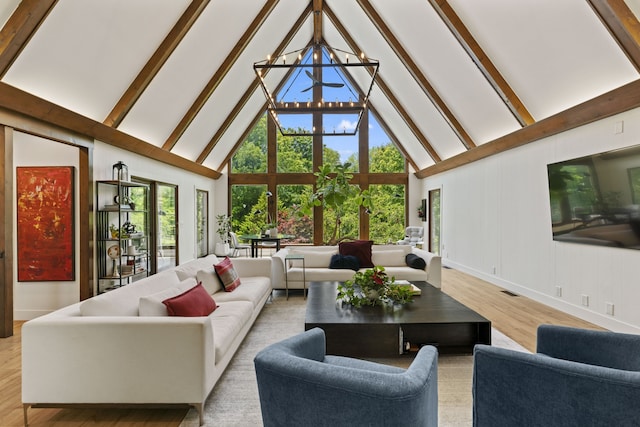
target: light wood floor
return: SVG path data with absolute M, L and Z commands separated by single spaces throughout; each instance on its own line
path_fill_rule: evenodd
M 507 295 L 498 287 L 455 270 L 443 269 L 443 281 L 442 290 L 464 304 L 491 320 L 494 327 L 531 351 L 535 351 L 536 327 L 542 323 L 547 323 L 597 329 L 603 329 L 594 325 L 545 306 L 524 297 Z M 187 410 L 177 409 L 45 409 L 36 408 L 29 410 L 29 422 L 32 427 L 47 426 L 66 427 L 178 427 Z M 20 334 L 22 322 L 15 322 L 13 337 L 0 339 L 0 427 L 19 427 L 23 425 L 23 413 L 21 399 L 21 357 Z

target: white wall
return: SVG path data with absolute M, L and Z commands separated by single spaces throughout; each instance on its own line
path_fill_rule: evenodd
M 196 189 L 209 191 L 210 212 L 209 237 L 210 250 L 212 254 L 215 241 L 215 221 L 216 207 L 221 198 L 216 196 L 216 190 L 220 185 L 213 180 L 190 172 L 134 154 L 100 142 L 96 142 L 93 151 L 93 181 L 112 179 L 112 164 L 122 161 L 128 166 L 130 175 L 171 184 L 178 185 L 179 241 L 179 262 L 183 263 L 196 257 L 195 218 Z M 36 282 L 14 283 L 14 319 L 19 320 L 27 320 L 79 301 L 79 282 Z M 14 166 L 75 166 L 77 179 L 78 157 L 78 149 L 67 145 L 17 132 L 14 135 Z M 79 254 L 76 250 L 76 270 L 79 260 Z M 221 208 L 226 211 L 226 199 Z
M 556 242 L 552 240 L 547 174 L 547 164 L 632 145 L 640 144 L 640 108 L 511 150 L 423 180 L 422 194 L 436 188 L 442 188 L 442 251 L 444 263 L 515 292 L 613 330 L 640 333 L 640 251 Z M 606 303 L 614 303 L 614 316 L 606 315 Z M 615 123 L 624 123 L 624 133 L 614 133 Z M 589 295 L 589 307 L 582 306 L 582 295 Z M 562 297 L 556 296 L 556 286 L 562 287 Z

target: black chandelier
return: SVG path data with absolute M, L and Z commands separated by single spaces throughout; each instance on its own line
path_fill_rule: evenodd
M 308 47 L 254 63 L 253 67 L 267 101 L 267 109 L 283 136 L 351 136 L 356 134 L 367 105 L 379 67 L 379 61 L 367 57 L 362 53 L 358 55 L 354 53 L 332 48 L 322 43 L 316 43 Z M 366 82 L 365 90 L 360 90 L 356 82 Z

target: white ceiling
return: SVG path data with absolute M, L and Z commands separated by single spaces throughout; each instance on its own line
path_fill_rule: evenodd
M 637 79 L 639 74 L 585 0 L 450 0 L 448 2 L 535 120 L 536 122 Z M 190 0 L 59 0 L 1 80 L 8 84 L 102 123 L 190 4 Z M 368 0 L 476 145 L 481 145 L 522 128 L 520 124 L 430 4 L 424 0 Z M 212 0 L 121 122 L 117 129 L 161 148 L 263 7 L 266 0 Z M 411 119 L 442 161 L 468 150 L 405 66 L 357 0 L 324 0 L 324 8 L 332 12 L 367 56 L 380 60 L 379 77 L 386 83 L 408 115 L 404 117 L 378 86 L 374 87 L 369 101 L 419 170 L 435 163 L 406 122 Z M 254 80 L 253 63 L 272 54 L 310 3 L 302 0 L 280 0 L 226 75 L 170 151 L 196 162 Z M 224 160 L 266 103 L 258 87 L 201 165 L 220 171 Z M 323 17 L 323 35 L 328 45 L 344 50 L 352 50 L 327 14 Z M 313 37 L 313 20 L 310 14 L 285 51 L 293 51 L 306 46 Z M 0 3 L 0 23 L 5 23 L 21 2 L 6 0 Z M 629 1 L 631 10 L 640 10 L 637 0 Z

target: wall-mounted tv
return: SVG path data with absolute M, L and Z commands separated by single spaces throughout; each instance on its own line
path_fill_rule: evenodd
M 557 241 L 634 249 L 640 249 L 640 145 L 596 154 L 547 165 L 553 239 Z

